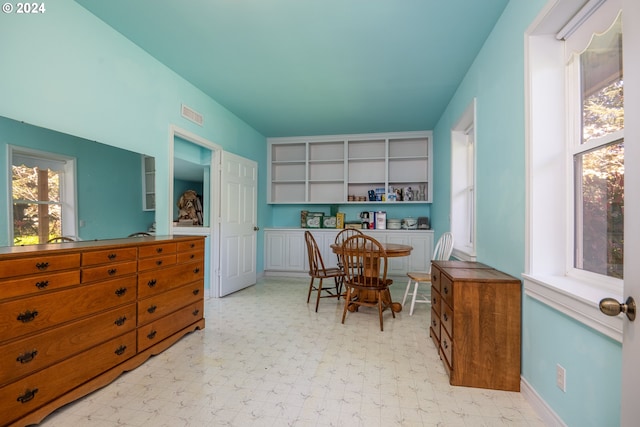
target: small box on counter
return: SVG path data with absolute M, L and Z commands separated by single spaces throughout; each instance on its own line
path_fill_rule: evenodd
M 336 217 L 334 216 L 323 216 L 322 219 L 322 227 L 325 228 L 336 228 Z
M 361 229 L 362 227 L 362 223 L 359 221 L 349 221 L 345 223 L 345 227 L 343 228 L 350 229 Z
M 386 229 L 386 212 L 384 211 L 378 211 L 374 213 L 375 221 L 375 229 Z
M 339 212 L 337 212 L 336 215 L 336 228 L 341 229 L 345 228 L 345 213 Z
M 307 212 L 306 221 L 306 228 L 321 228 L 322 226 L 324 213 L 320 212 Z

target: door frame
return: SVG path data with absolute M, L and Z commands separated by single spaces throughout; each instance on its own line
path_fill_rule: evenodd
M 205 286 L 205 298 L 214 297 L 219 297 L 220 287 L 220 259 L 219 255 L 220 241 L 220 196 L 221 192 L 220 169 L 222 147 L 196 134 L 172 124 L 169 127 L 169 172 L 168 176 L 169 182 L 168 191 L 169 195 L 168 212 L 168 226 L 169 234 L 181 234 L 204 235 L 208 240 L 209 255 L 208 259 L 209 269 L 209 286 Z M 173 201 L 174 183 L 174 142 L 177 137 L 207 149 L 211 151 L 211 164 L 209 188 L 209 202 L 208 207 L 210 214 L 208 227 L 177 228 L 173 226 L 173 219 L 174 205 Z

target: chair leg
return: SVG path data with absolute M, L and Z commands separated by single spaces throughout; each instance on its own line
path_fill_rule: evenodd
M 317 313 L 321 296 L 323 281 L 323 279 L 319 279 L 319 283 L 317 293 L 317 299 L 316 303 L 315 312 Z
M 409 278 L 404 295 L 402 302 L 402 305 L 404 308 L 406 299 L 409 294 L 409 290 L 411 286 L 412 280 L 413 279 Z
M 351 289 L 347 284 L 347 290 L 346 294 L 344 307 L 343 311 L 342 322 L 340 323 L 344 324 L 348 307 L 351 297 Z
M 382 332 L 383 330 L 383 316 L 382 297 L 382 293 L 378 289 L 377 293 L 377 297 L 379 316 L 380 328 Z
M 310 296 L 311 294 L 313 289 L 314 277 L 311 277 L 310 283 L 309 286 L 307 302 L 308 304 L 310 300 Z
M 389 299 L 389 308 L 392 314 L 393 319 L 394 318 L 396 317 L 392 307 L 392 302 L 390 290 L 387 287 L 386 292 Z
M 416 281 L 414 287 L 412 298 L 412 301 L 410 309 L 410 317 L 413 313 L 414 309 L 418 292 L 419 283 L 420 282 Z

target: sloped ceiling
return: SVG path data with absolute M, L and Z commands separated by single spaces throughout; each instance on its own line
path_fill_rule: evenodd
M 221 104 L 266 137 L 285 136 L 425 130 L 433 128 L 509 0 L 131 0 L 75 0 L 81 5 Z

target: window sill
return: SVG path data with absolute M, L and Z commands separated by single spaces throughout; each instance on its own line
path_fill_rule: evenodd
M 621 343 L 622 341 L 623 315 L 612 317 L 604 315 L 599 309 L 599 301 L 604 298 L 611 297 L 621 301 L 623 297 L 621 293 L 616 294 L 602 289 L 588 282 L 565 276 L 547 276 L 523 274 L 525 294 L 549 306 L 591 328 Z
M 471 253 L 459 248 L 453 248 L 451 256 L 454 258 L 462 261 L 466 261 L 475 262 L 476 260 L 476 255 L 475 253 Z

